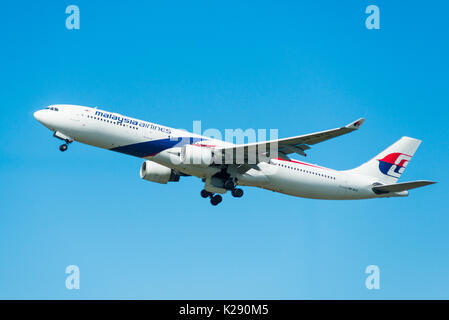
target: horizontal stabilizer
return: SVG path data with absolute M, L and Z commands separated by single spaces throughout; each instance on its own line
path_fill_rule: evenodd
M 385 185 L 375 186 L 372 189 L 374 192 L 379 194 L 393 192 L 399 192 L 425 186 L 436 183 L 436 182 L 424 180 L 420 180 L 416 181 L 401 183 Z

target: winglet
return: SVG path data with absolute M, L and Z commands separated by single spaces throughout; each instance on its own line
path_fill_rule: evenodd
M 345 126 L 345 128 L 346 128 L 350 129 L 355 130 L 359 129 L 362 124 L 364 123 L 365 119 L 366 118 L 361 118 Z

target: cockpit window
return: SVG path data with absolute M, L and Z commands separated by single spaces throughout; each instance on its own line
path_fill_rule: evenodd
M 58 111 L 60 110 L 56 107 L 49 107 L 45 108 L 53 111 Z

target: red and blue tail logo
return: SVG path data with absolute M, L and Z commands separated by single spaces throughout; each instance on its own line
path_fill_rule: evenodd
M 392 153 L 387 155 L 381 159 L 378 159 L 379 163 L 379 170 L 384 174 L 398 179 L 405 169 L 408 163 L 411 159 L 411 156 L 406 154 L 400 153 Z

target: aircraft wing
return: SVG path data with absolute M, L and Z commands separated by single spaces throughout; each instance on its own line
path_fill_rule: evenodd
M 216 152 L 222 152 L 223 159 L 225 159 L 224 163 L 229 163 L 225 161 L 230 157 L 234 159 L 240 159 L 244 157 L 244 163 L 255 163 L 259 162 L 258 158 L 262 154 L 269 158 L 281 157 L 279 158 L 289 159 L 287 155 L 292 153 L 296 153 L 303 156 L 306 156 L 305 150 L 312 148 L 310 146 L 351 132 L 357 130 L 362 125 L 365 119 L 361 118 L 347 125 L 342 127 L 314 133 L 286 138 L 261 142 L 237 145 L 232 147 L 216 148 Z M 276 150 L 275 154 L 269 154 Z M 257 155 L 257 159 L 250 159 L 256 157 L 254 156 Z

